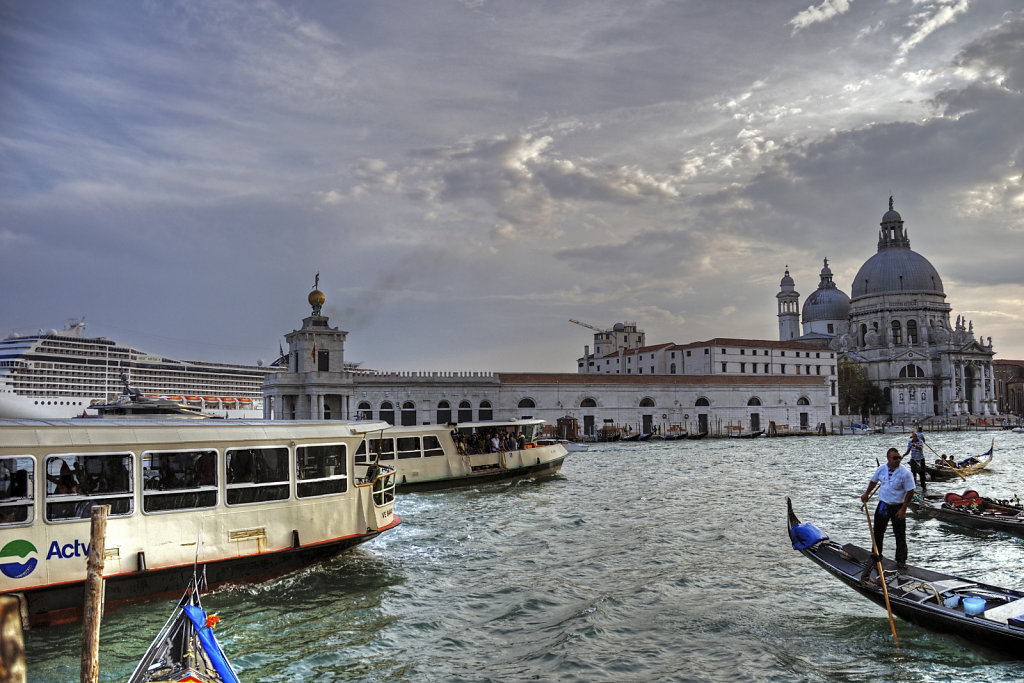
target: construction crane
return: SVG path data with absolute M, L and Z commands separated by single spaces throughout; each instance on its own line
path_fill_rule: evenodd
M 605 332 L 608 331 L 597 327 L 574 319 L 569 319 L 570 322 L 590 329 L 599 332 Z

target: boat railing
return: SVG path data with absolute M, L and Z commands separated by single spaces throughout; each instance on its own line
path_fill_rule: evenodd
M 355 485 L 359 488 L 371 487 L 374 503 L 378 507 L 393 503 L 396 484 L 395 471 L 393 467 L 372 463 L 356 463 L 355 468 L 365 468 L 361 477 L 357 477 Z

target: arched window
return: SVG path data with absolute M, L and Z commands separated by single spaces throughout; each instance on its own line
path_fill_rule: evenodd
M 451 422 L 452 413 L 450 403 L 446 400 L 438 401 L 436 423 L 439 424 L 447 424 Z
M 586 398 L 581 401 L 580 406 L 582 408 L 596 408 L 597 406 L 596 401 L 591 398 Z
M 761 400 L 757 397 L 752 397 L 748 400 L 747 405 L 750 406 L 761 406 L 762 404 Z
M 896 345 L 902 344 L 902 328 L 901 324 L 899 320 L 895 320 L 891 322 L 892 335 L 892 343 Z
M 802 406 L 809 405 L 811 405 L 810 404 L 809 400 L 805 397 L 800 397 L 797 402 L 797 404 Z
M 646 397 L 640 401 L 639 406 L 642 407 L 655 407 L 655 402 L 650 397 Z
M 913 364 L 909 364 L 900 369 L 899 377 L 903 378 L 924 377 L 926 376 L 924 370 L 919 366 Z
M 471 403 L 467 400 L 464 400 L 459 402 L 458 415 L 458 422 L 472 422 L 473 420 Z
M 395 424 L 394 406 L 390 401 L 386 401 L 381 404 L 379 412 L 379 419 L 393 425 Z
M 916 320 L 907 320 L 907 339 L 908 343 L 913 344 L 918 344 L 918 328 Z
M 485 400 L 480 402 L 479 413 L 479 420 L 493 420 L 493 414 L 491 404 L 489 401 Z
M 402 404 L 401 419 L 401 424 L 404 426 L 412 426 L 417 424 L 416 410 L 415 405 L 412 401 L 407 401 Z
M 710 403 L 707 398 L 701 397 L 693 404 L 697 407 L 709 407 Z
M 360 419 L 369 420 L 373 420 L 373 411 L 370 403 L 366 401 L 363 401 L 358 404 L 357 410 L 359 414 Z
M 524 398 L 519 401 L 518 406 L 520 408 L 535 408 L 536 405 L 533 399 L 529 398 Z
M 866 324 L 861 324 L 859 329 L 858 340 L 858 346 L 864 346 L 865 342 L 866 332 L 867 334 L 867 328 Z

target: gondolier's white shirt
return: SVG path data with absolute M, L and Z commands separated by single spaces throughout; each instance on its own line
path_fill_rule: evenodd
M 879 500 L 890 505 L 901 505 L 906 497 L 906 493 L 915 489 L 914 478 L 910 471 L 903 466 L 899 466 L 893 471 L 889 470 L 888 464 L 883 464 L 877 468 L 870 480 L 880 484 L 878 492 Z

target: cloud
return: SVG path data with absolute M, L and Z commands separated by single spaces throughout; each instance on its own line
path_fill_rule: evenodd
M 850 0 L 823 0 L 819 6 L 810 5 L 791 19 L 788 23 L 792 26 L 794 34 L 814 24 L 828 21 L 850 10 Z
M 957 16 L 966 12 L 970 5 L 970 0 L 916 0 L 915 4 L 924 4 L 925 6 L 921 11 L 911 17 L 908 23 L 913 30 L 910 36 L 898 42 L 898 54 L 904 56 L 929 37 L 932 33 L 953 22 Z

